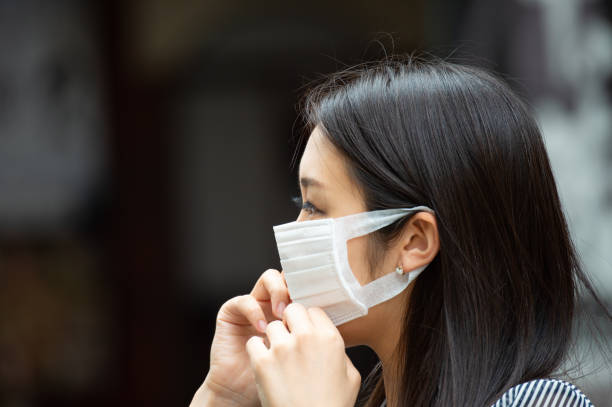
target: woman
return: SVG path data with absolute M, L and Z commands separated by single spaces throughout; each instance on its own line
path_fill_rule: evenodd
M 381 361 L 376 384 L 365 402 L 366 406 L 390 406 L 591 405 L 588 399 L 572 384 L 551 378 L 567 354 L 579 282 L 595 295 L 581 268 L 571 241 L 540 131 L 526 105 L 497 77 L 481 69 L 446 62 L 394 57 L 374 64 L 365 64 L 335 74 L 306 93 L 302 106 L 309 135 L 299 167 L 301 212 L 296 222 L 274 227 L 284 272 L 269 270 L 262 274 L 250 294 L 232 298 L 219 309 L 209 372 L 191 405 L 354 406 L 360 386 L 360 376 L 345 354 L 344 348 L 363 344 L 373 349 Z M 330 259 L 325 279 L 316 279 L 309 256 Z M 343 227 L 371 223 L 359 233 L 338 233 Z M 341 244 L 317 247 L 307 245 L 327 237 Z M 314 229 L 322 236 L 308 239 Z M 310 260 L 298 266 L 300 258 Z

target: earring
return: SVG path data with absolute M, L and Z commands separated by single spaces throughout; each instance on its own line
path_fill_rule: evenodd
M 398 275 L 402 275 L 404 274 L 404 270 L 403 270 L 402 266 L 397 266 L 395 270 L 395 271 Z

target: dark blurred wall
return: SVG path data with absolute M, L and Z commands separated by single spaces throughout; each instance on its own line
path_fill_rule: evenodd
M 69 1 L 48 2 L 36 1 L 0 1 L 0 203 L 0 404 L 10 406 L 70 404 L 77 400 L 95 402 L 93 395 L 103 393 L 116 364 L 114 295 L 104 265 L 105 255 L 101 235 L 110 182 L 107 109 L 106 56 L 101 46 L 98 18 L 89 6 Z
M 298 212 L 289 199 L 297 192 L 296 169 L 289 168 L 300 129 L 294 106 L 306 83 L 317 76 L 369 58 L 421 49 L 499 70 L 538 108 L 560 184 L 578 186 L 562 190 L 576 232 L 585 242 L 591 269 L 600 271 L 606 298 L 612 298 L 607 244 L 612 241 L 611 177 L 610 77 L 612 65 L 609 9 L 600 1 L 580 2 L 513 1 L 463 0 L 286 3 L 279 1 L 230 3 L 161 0 L 93 2 L 65 1 L 53 2 L 0 0 L 0 40 L 5 51 L 0 58 L 0 179 L 0 404 L 13 406 L 128 405 L 187 405 L 206 374 L 216 312 L 225 299 L 248 292 L 264 269 L 279 267 L 271 226 L 294 219 Z M 598 405 L 607 405 L 606 370 L 582 386 Z M 349 353 L 364 376 L 376 359 L 368 349 L 351 349 Z M 559 21 L 575 30 L 559 39 Z M 572 55 L 595 63 L 571 64 Z M 586 204 L 593 215 L 581 217 L 579 209 Z M 581 50 L 563 48 L 563 43 L 582 45 Z M 585 142 L 575 141 L 578 132 Z

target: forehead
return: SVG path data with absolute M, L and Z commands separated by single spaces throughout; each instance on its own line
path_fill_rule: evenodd
M 355 192 L 356 186 L 349 174 L 347 164 L 344 157 L 327 138 L 317 125 L 312 132 L 306 146 L 300 162 L 299 175 L 300 178 L 311 178 L 323 184 L 327 190 L 335 190 L 341 192 Z

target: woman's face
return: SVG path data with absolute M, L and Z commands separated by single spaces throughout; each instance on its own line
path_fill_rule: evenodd
M 344 159 L 322 132 L 316 127 L 309 139 L 301 160 L 299 170 L 299 181 L 303 206 L 296 221 L 312 220 L 324 218 L 335 218 L 366 211 L 365 203 L 360 190 L 350 177 Z M 348 242 L 349 264 L 358 281 L 363 285 L 370 281 L 367 265 L 366 250 L 366 237 L 359 237 Z
M 341 154 L 322 133 L 317 126 L 313 131 L 307 144 L 300 163 L 299 174 L 299 180 L 302 199 L 304 205 L 296 221 L 312 220 L 324 218 L 334 218 L 367 211 L 362 193 L 350 176 L 345 159 Z M 373 280 L 368 260 L 367 236 L 363 236 L 347 241 L 349 265 L 360 284 L 364 285 Z M 338 327 L 344 339 L 347 346 L 352 346 L 367 343 L 367 335 L 374 328 L 372 324 L 377 316 L 376 306 L 372 308 L 366 316 L 348 322 Z M 380 256 L 381 260 L 374 272 L 376 276 L 387 274 L 383 270 L 394 270 L 397 264 L 397 259 L 393 260 L 393 256 Z M 382 317 L 379 311 L 378 320 Z

